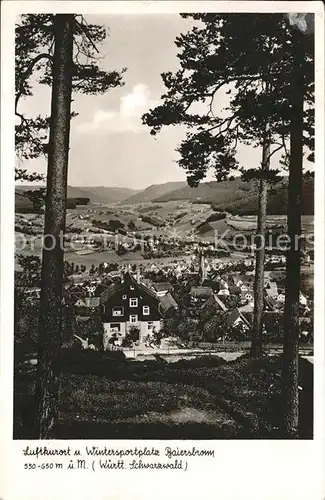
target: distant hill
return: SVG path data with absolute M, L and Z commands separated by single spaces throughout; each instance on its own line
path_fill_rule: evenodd
M 255 181 L 243 182 L 240 178 L 236 178 L 232 181 L 219 182 L 215 181 L 202 183 L 196 188 L 190 188 L 186 182 L 171 182 L 150 186 L 144 190 L 138 191 L 126 188 L 106 187 L 68 187 L 68 197 L 70 201 L 79 198 L 89 198 L 90 202 L 105 204 L 119 203 L 128 204 L 154 203 L 158 204 L 173 201 L 185 201 L 211 204 L 214 210 L 242 215 L 257 215 L 258 199 L 258 186 Z M 275 215 L 285 214 L 287 209 L 287 196 L 288 178 L 284 176 L 283 180 L 269 190 L 268 205 L 268 214 Z M 314 178 L 304 178 L 302 206 L 302 213 L 306 215 L 314 215 Z M 16 186 L 16 211 L 22 206 L 24 211 L 29 209 L 31 202 L 23 193 L 28 190 L 40 189 L 40 186 Z
M 30 213 L 34 211 L 34 207 L 32 202 L 27 195 L 24 194 L 23 191 L 17 191 L 16 189 L 15 196 L 15 211 L 18 213 Z
M 98 203 L 105 203 L 109 204 L 119 202 L 137 193 L 137 191 L 129 188 L 109 187 L 102 186 L 96 187 L 82 187 L 68 186 L 67 197 L 72 199 L 73 198 L 89 198 L 91 202 Z M 16 185 L 16 193 L 24 193 L 25 191 L 38 189 L 45 186 L 37 185 Z
M 40 189 L 40 186 L 35 189 L 28 188 L 25 190 L 19 188 L 15 190 L 15 211 L 18 213 L 39 213 L 43 204 L 40 197 L 37 198 L 38 201 L 33 200 L 32 193 L 36 191 L 36 189 Z M 67 208 L 75 208 L 79 205 L 83 206 L 88 204 L 90 200 L 88 197 L 83 195 L 82 191 L 76 191 L 77 196 L 72 197 L 68 195 L 67 200 Z M 83 196 L 79 196 L 80 193 Z
M 133 189 L 116 187 L 110 187 L 101 186 L 97 187 L 68 187 L 68 196 L 75 197 L 84 196 L 90 198 L 91 202 L 110 203 L 114 203 L 122 201 L 137 193 L 139 191 Z M 75 194 L 76 189 L 82 191 L 82 195 Z
M 178 191 L 187 186 L 187 182 L 170 182 L 162 184 L 152 185 L 128 198 L 123 200 L 123 204 L 134 204 L 150 202 L 161 197 L 162 198 L 172 196 L 174 191 Z M 180 198 L 176 198 L 177 200 Z
M 245 184 L 239 179 L 232 181 L 227 181 L 219 183 L 215 181 L 201 183 L 197 188 L 190 188 L 187 183 L 184 182 L 179 188 L 174 190 L 171 192 L 167 192 L 152 200 L 155 202 L 179 201 L 184 200 L 206 202 L 216 201 L 216 195 L 220 196 L 226 200 L 229 193 L 229 189 L 237 189 L 239 182 Z
M 236 177 L 233 181 L 218 182 L 214 181 L 200 184 L 197 188 L 191 188 L 187 185 L 152 200 L 155 203 L 159 203 L 171 201 L 189 201 L 201 203 L 211 203 L 215 210 L 221 211 L 225 211 L 236 214 L 257 214 L 258 200 L 258 185 L 255 181 L 245 182 Z M 285 214 L 287 209 L 287 194 L 288 178 L 284 177 L 282 181 L 278 183 L 269 190 L 268 209 L 268 214 Z M 307 215 L 314 214 L 314 178 L 304 179 L 303 190 L 303 203 L 302 212 Z

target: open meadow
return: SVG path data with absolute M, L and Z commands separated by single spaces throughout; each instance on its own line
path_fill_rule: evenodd
M 225 236 L 225 240 L 230 240 L 239 234 L 250 236 L 256 232 L 257 222 L 257 216 L 223 214 L 220 219 L 208 204 L 197 204 L 186 201 L 170 201 L 157 204 L 148 202 L 134 205 L 104 204 L 92 204 L 67 210 L 66 234 L 68 238 L 77 238 L 80 231 L 83 236 L 92 238 L 97 241 L 104 240 L 115 244 L 116 236 L 111 227 L 120 227 L 123 231 L 118 236 L 118 241 L 133 245 L 140 234 L 142 238 L 161 237 L 180 239 L 187 238 L 199 241 L 214 243 L 217 237 Z M 43 214 L 16 214 L 16 254 L 21 255 L 41 255 L 43 223 Z M 103 262 L 116 263 L 139 263 L 143 258 L 143 252 L 138 250 L 119 255 L 112 249 L 99 250 L 87 247 L 87 251 L 83 251 L 82 244 L 75 243 L 73 248 L 66 246 L 64 260 L 89 267 L 93 264 L 96 266 Z M 281 233 L 286 231 L 286 217 L 282 215 L 268 215 L 267 220 L 267 228 L 272 231 Z M 302 219 L 302 230 L 304 235 L 313 235 L 314 227 L 314 216 L 304 215 Z M 163 258 L 161 262 L 170 262 L 170 258 Z M 153 262 L 157 261 L 153 256 Z

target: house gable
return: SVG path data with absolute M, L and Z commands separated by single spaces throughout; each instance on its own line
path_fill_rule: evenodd
M 131 315 L 134 319 L 135 315 L 138 321 L 158 321 L 163 317 L 159 307 L 159 301 L 155 294 L 149 290 L 143 285 L 138 283 L 129 273 L 125 274 L 123 282 L 115 287 L 113 291 L 106 297 L 102 303 L 102 319 L 104 323 L 110 323 L 116 321 L 123 322 L 130 321 Z
M 227 321 L 228 326 L 235 326 L 239 323 L 244 323 L 248 328 L 250 325 L 248 321 L 238 308 L 236 308 L 228 314 Z

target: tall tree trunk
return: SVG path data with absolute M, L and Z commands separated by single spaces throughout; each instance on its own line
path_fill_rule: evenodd
M 67 178 L 70 126 L 73 43 L 73 27 L 74 17 L 70 14 L 60 14 L 55 16 L 54 23 L 55 44 L 52 75 L 53 79 L 52 84 L 51 119 L 49 145 L 46 202 L 45 210 L 44 245 L 42 256 L 41 298 L 40 303 L 38 368 L 36 388 L 37 416 L 36 421 L 36 433 L 38 438 L 43 439 L 53 437 L 54 427 L 57 421 L 58 407 L 59 376 L 57 359 L 62 337 L 63 264 L 63 235 L 65 228 L 67 185 Z
M 251 349 L 250 355 L 257 358 L 262 356 L 263 315 L 264 307 L 264 274 L 265 252 L 266 215 L 267 209 L 268 187 L 268 181 L 266 173 L 269 171 L 270 163 L 270 139 L 269 126 L 267 125 L 265 129 L 265 136 L 263 144 L 262 157 L 262 164 L 261 175 L 259 185 L 258 211 L 257 230 L 257 245 L 255 257 L 255 270 L 254 293 L 254 308 L 253 327 Z
M 301 208 L 303 169 L 303 115 L 304 93 L 304 60 L 303 35 L 298 30 L 291 32 L 295 45 L 295 61 L 293 65 L 291 96 L 292 111 L 290 137 L 290 160 L 288 194 L 288 209 L 287 214 L 288 234 L 290 241 L 286 264 L 286 288 L 284 314 L 284 337 L 282 383 L 282 393 L 284 410 L 283 421 L 283 427 L 284 435 L 288 438 L 296 438 L 298 433 L 298 366 L 299 314 L 300 270 L 301 246 L 300 242 L 301 230 Z

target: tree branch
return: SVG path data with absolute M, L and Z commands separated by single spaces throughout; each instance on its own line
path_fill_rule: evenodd
M 21 120 L 21 122 L 23 122 L 27 123 L 27 119 L 20 113 L 16 110 L 15 111 L 15 115 L 19 117 Z
M 22 75 L 19 86 L 19 89 L 16 96 L 15 101 L 15 112 L 17 109 L 18 102 L 22 94 L 23 90 L 23 84 L 31 74 L 34 67 L 38 62 L 44 58 L 53 61 L 53 57 L 48 53 L 42 53 L 38 55 L 32 60 L 24 74 Z
M 236 129 L 235 145 L 234 143 L 233 150 L 236 151 L 238 142 L 239 134 L 239 126 L 241 125 L 237 124 L 234 129 L 235 131 Z
M 216 137 L 229 130 L 230 126 L 233 121 L 237 116 L 238 115 L 234 114 L 230 117 L 228 117 L 220 123 L 217 124 L 213 126 L 206 130 L 204 131 L 209 132 L 210 132 L 218 128 L 220 129 L 224 124 L 228 122 L 227 126 L 226 127 L 224 130 L 219 130 L 219 131 Z M 237 124 L 234 128 L 238 126 Z
M 215 118 L 214 111 L 213 113 L 212 107 L 214 102 L 215 94 L 214 92 L 213 95 L 211 97 L 209 105 L 209 113 L 207 114 L 211 114 L 212 117 Z
M 289 153 L 286 146 L 285 142 L 285 138 L 283 134 L 281 135 L 282 143 L 285 153 L 286 157 L 289 157 Z
M 282 149 L 284 146 L 281 144 L 280 146 L 271 152 L 267 159 L 268 161 L 273 155 L 274 154 L 278 151 Z
M 75 19 L 75 23 L 82 33 L 84 33 L 87 38 L 96 52 L 99 53 L 99 51 L 96 46 L 92 39 L 87 26 L 86 23 L 85 19 L 82 16 L 82 20 L 83 22 L 81 23 Z
M 214 88 L 212 90 L 208 95 L 212 97 L 220 88 L 231 83 L 241 81 L 248 81 L 248 83 L 253 83 L 251 82 L 257 81 L 261 79 L 261 75 L 257 75 L 253 77 L 251 76 L 245 76 L 237 77 L 239 76 L 229 78 L 224 80 L 224 81 L 219 84 Z

